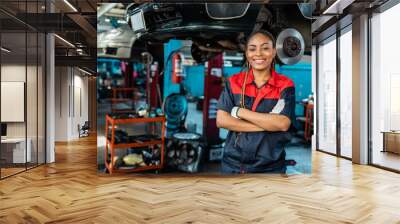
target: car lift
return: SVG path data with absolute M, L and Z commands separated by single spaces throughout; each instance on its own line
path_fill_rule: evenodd
M 220 95 L 222 91 L 222 87 L 223 61 L 223 53 L 217 55 L 213 58 L 208 61 L 208 65 L 205 70 L 206 72 L 204 82 L 204 89 L 203 116 L 203 135 L 209 145 L 215 145 L 221 143 L 221 139 L 219 137 L 219 129 L 216 124 L 217 103 Z

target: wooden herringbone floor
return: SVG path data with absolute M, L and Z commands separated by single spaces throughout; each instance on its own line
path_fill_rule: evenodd
M 371 167 L 354 165 L 347 161 L 317 152 L 313 154 L 313 174 L 286 177 L 267 175 L 249 175 L 228 177 L 214 176 L 171 176 L 137 175 L 117 176 L 97 175 L 96 170 L 96 139 L 92 137 L 80 141 L 57 145 L 57 163 L 40 167 L 7 179 L 0 181 L 0 223 L 144 223 L 292 223 L 400 223 L 400 175 Z

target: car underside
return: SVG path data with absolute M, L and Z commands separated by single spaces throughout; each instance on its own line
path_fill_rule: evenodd
M 145 43 L 155 44 L 167 42 L 171 39 L 192 40 L 192 45 L 191 50 L 193 58 L 198 62 L 204 62 L 214 55 L 224 51 L 243 51 L 246 38 L 250 33 L 261 29 L 269 31 L 277 38 L 278 62 L 285 64 L 295 64 L 303 54 L 311 54 L 311 20 L 304 15 L 304 10 L 297 4 L 272 4 L 250 3 L 215 3 L 187 4 L 179 3 L 175 4 L 167 3 L 145 3 L 143 4 L 132 4 L 127 10 L 127 19 L 134 32 L 137 36 L 137 45 Z

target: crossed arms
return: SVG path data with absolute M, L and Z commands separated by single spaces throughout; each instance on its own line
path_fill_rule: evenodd
M 218 110 L 217 113 L 217 120 L 216 118 L 217 127 L 227 129 L 232 131 L 241 132 L 247 132 L 270 131 L 287 131 L 289 128 L 291 123 L 290 119 L 286 116 L 278 114 L 261 113 L 252 111 L 247 109 L 242 108 L 238 111 L 237 115 L 240 119 L 235 118 L 229 113 L 223 110 Z

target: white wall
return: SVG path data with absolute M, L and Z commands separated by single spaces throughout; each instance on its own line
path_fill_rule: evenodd
M 16 64 L 1 65 L 1 81 L 18 81 L 25 82 L 26 68 L 24 63 L 24 65 Z M 7 137 L 25 137 L 25 122 L 9 122 L 11 123 L 7 123 Z M 1 110 L 5 110 L 8 108 L 1 108 Z
M 74 84 L 74 93 L 73 91 L 74 97 L 74 103 L 73 114 L 72 127 L 73 127 L 72 131 L 72 135 L 74 136 L 78 136 L 78 130 L 77 128 L 78 124 L 83 125 L 85 121 L 88 121 L 88 77 L 84 76 L 81 75 L 85 75 L 79 71 L 75 69 L 74 81 L 73 86 Z M 78 72 L 78 75 L 75 73 Z
M 82 72 L 75 68 L 71 67 L 56 67 L 56 77 L 55 108 L 56 129 L 55 138 L 56 141 L 67 141 L 79 138 L 78 128 L 78 124 L 83 125 L 85 121 L 88 121 L 88 79 Z
M 33 73 L 34 67 L 32 66 L 25 67 L 25 64 L 21 65 L 22 64 L 5 64 L 1 66 L 1 81 L 11 81 L 26 82 L 25 78 L 26 74 L 26 68 L 29 74 Z M 7 137 L 25 137 L 25 122 L 7 122 Z M 27 99 L 28 104 L 29 104 L 33 101 L 32 98 L 36 99 L 36 89 L 27 88 L 28 92 L 27 95 L 29 99 Z M 35 119 L 36 123 L 36 114 L 32 117 L 33 114 L 27 113 L 29 122 Z M 3 110 L 7 110 L 7 108 L 0 108 Z M 36 85 L 36 81 L 35 83 L 28 83 L 31 84 Z M 35 106 L 36 109 L 36 103 L 35 105 L 27 105 L 30 106 Z M 28 125 L 29 128 L 33 125 Z M 34 72 L 36 75 L 36 70 Z M 32 92 L 28 90 L 34 91 Z
M 68 92 L 69 84 L 68 67 L 56 67 L 55 70 L 55 127 L 55 141 L 68 141 L 68 118 L 69 116 L 68 111 L 69 105 L 68 101 L 69 99 Z

